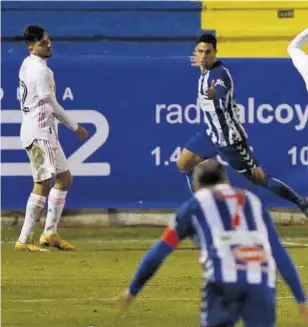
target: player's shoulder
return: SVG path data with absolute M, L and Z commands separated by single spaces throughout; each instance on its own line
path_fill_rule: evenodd
M 241 193 L 245 195 L 245 197 L 250 199 L 252 201 L 257 202 L 261 204 L 262 202 L 260 198 L 255 194 L 249 190 L 245 188 L 241 188 L 233 186 L 230 186 L 234 193 L 235 194 Z
M 250 207 L 251 210 L 257 214 L 257 216 L 258 216 L 262 217 L 265 212 L 268 212 L 268 210 L 263 202 L 261 198 L 260 198 L 254 193 L 246 189 L 241 189 L 233 188 L 236 190 L 243 192 L 245 196 L 245 203 L 248 203 Z
M 196 192 L 194 193 L 193 197 L 197 202 L 201 200 L 206 199 L 212 196 L 212 191 L 208 188 L 202 188 L 200 189 Z
M 261 200 L 257 195 L 250 191 L 246 189 L 239 189 L 235 188 L 235 190 L 240 190 L 244 193 L 246 198 L 249 199 L 250 202 L 254 204 L 261 205 L 261 206 L 263 205 Z
M 225 71 L 227 68 L 224 63 L 220 60 L 218 60 L 218 62 L 217 60 L 211 68 L 210 67 L 210 72 L 215 72 L 219 71 L 221 72 L 225 72 Z
M 189 205 L 189 209 L 194 212 L 200 209 L 200 206 L 203 206 L 210 202 L 209 200 L 213 197 L 212 192 L 210 189 L 205 188 L 201 188 L 201 189 L 195 192 L 193 196 L 189 199 L 187 205 Z
M 21 70 L 26 71 L 24 72 L 30 71 L 33 76 L 37 74 L 43 75 L 48 73 L 48 68 L 46 64 L 41 60 L 34 58 L 34 56 L 30 55 L 23 60 L 23 61 L 21 65 Z
M 196 196 L 197 192 L 188 199 L 179 207 L 178 211 L 177 211 L 179 215 L 184 215 L 191 214 L 195 211 L 198 206 L 198 200 Z
M 230 72 L 228 68 L 226 67 L 222 61 L 217 61 L 214 65 L 210 70 L 210 74 L 212 77 L 221 78 L 225 78 L 229 79 L 230 77 Z

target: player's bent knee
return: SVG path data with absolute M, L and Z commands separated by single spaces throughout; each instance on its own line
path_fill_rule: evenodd
M 184 173 L 185 173 L 189 172 L 186 169 L 186 164 L 185 160 L 180 157 L 178 161 L 177 162 L 177 166 L 178 170 L 179 170 Z
M 180 171 L 185 173 L 186 171 L 187 173 L 186 169 L 187 165 L 187 161 L 186 157 L 187 157 L 185 154 L 185 148 L 180 154 L 180 155 L 177 162 L 177 167 L 179 171 L 180 169 Z
M 184 173 L 188 173 L 192 171 L 195 166 L 200 162 L 202 161 L 202 159 L 190 151 L 186 149 L 183 149 L 177 162 L 177 167 L 180 171 Z
M 256 182 L 256 185 L 264 187 L 265 185 L 266 187 L 266 179 L 260 178 L 262 179 L 258 179 Z
M 259 186 L 263 186 L 264 184 L 263 180 L 260 178 L 256 177 L 252 175 L 247 175 L 249 176 L 246 176 L 253 184 Z
M 254 184 L 260 186 L 265 186 L 267 182 L 267 176 L 266 174 L 261 167 L 256 167 L 258 168 L 254 168 L 253 170 L 246 174 L 244 175 Z
M 256 178 L 256 185 L 264 187 L 265 185 L 266 187 L 267 181 L 267 177 L 265 174 L 264 176 L 260 176 Z

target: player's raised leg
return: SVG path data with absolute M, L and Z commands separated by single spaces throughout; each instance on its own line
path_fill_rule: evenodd
M 209 140 L 205 130 L 198 133 L 187 142 L 182 151 L 178 160 L 177 165 L 178 168 L 186 177 L 189 189 L 193 194 L 192 181 L 192 172 L 195 166 L 196 166 L 201 162 L 209 158 L 215 156 L 216 152 L 212 144 Z
M 46 152 L 45 144 L 46 140 L 36 140 L 26 149 L 30 160 L 34 182 L 34 186 L 27 203 L 25 216 L 22 229 L 18 240 L 15 244 L 15 251 L 27 251 L 36 252 L 41 251 L 40 247 L 34 244 L 32 238 L 33 230 L 37 221 L 39 221 L 45 206 L 46 199 L 53 184 L 54 183 L 55 169 L 52 164 L 52 152 Z
M 254 157 L 252 152 L 249 147 L 245 140 L 243 142 L 230 146 L 224 148 L 220 148 L 219 151 L 226 159 L 232 167 L 242 174 L 253 183 L 269 190 L 275 194 L 287 200 L 296 204 L 304 214 L 308 217 L 308 201 L 303 197 L 299 195 L 289 186 L 277 178 L 273 177 L 268 174 L 262 169 L 257 161 Z
M 261 167 L 257 167 L 252 170 L 248 175 L 244 175 L 254 183 L 268 189 L 275 194 L 283 198 L 288 201 L 292 202 L 298 206 L 300 210 L 304 213 L 307 218 L 308 216 L 308 200 L 298 194 L 288 185 L 279 179 L 271 176 L 265 173 Z
M 56 181 L 54 185 L 49 194 L 48 201 L 48 207 L 44 231 L 40 238 L 40 244 L 44 246 L 49 246 L 57 248 L 61 250 L 72 250 L 75 248 L 68 241 L 61 239 L 57 232 L 57 227 L 61 217 L 65 204 L 66 196 L 70 187 L 72 184 L 72 176 L 68 168 L 68 164 L 63 151 L 59 143 L 55 150 L 56 156 L 56 166 L 57 174 Z

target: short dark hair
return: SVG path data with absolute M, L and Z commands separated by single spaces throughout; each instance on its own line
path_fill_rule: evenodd
M 227 175 L 224 166 L 219 162 L 215 159 L 209 159 L 204 161 L 197 165 L 194 169 L 194 178 L 196 178 L 201 186 L 210 186 L 227 181 Z
M 27 44 L 39 41 L 43 38 L 45 31 L 45 29 L 38 25 L 30 25 L 26 27 L 23 34 L 23 39 L 26 44 Z
M 206 33 L 201 34 L 197 39 L 196 44 L 197 45 L 202 42 L 212 44 L 214 49 L 216 50 L 217 45 L 217 41 L 216 37 L 212 34 Z

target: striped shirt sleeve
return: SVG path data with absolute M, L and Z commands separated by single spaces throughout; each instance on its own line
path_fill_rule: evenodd
M 216 99 L 220 99 L 226 96 L 226 95 L 230 88 L 230 81 L 224 69 L 220 67 L 219 67 L 210 71 L 209 82 L 210 87 L 213 80 L 214 82 L 215 93 L 214 98 Z
M 267 227 L 269 239 L 274 259 L 276 263 L 278 269 L 282 277 L 285 281 L 291 290 L 297 303 L 306 303 L 306 297 L 304 289 L 302 285 L 297 271 L 295 266 L 286 250 L 282 244 L 280 240 L 272 219 L 267 211 L 264 210 L 263 213 L 264 220 Z
M 130 293 L 135 296 L 139 293 L 150 278 L 154 275 L 168 255 L 170 255 L 174 249 L 179 243 L 184 238 L 191 235 L 192 231 L 190 219 L 190 208 L 189 204 L 185 203 L 177 212 L 173 220 L 165 230 L 160 239 L 146 254 L 142 260 L 132 281 L 129 286 Z

